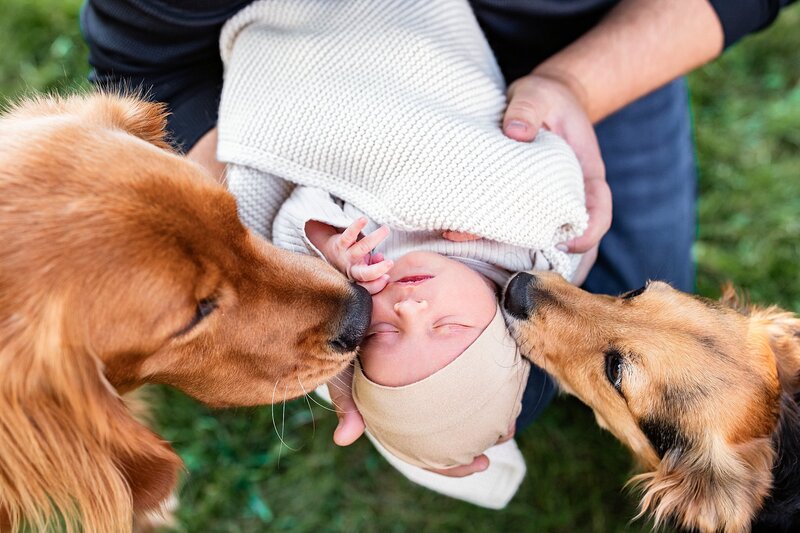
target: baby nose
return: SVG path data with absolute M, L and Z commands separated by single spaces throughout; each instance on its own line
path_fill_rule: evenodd
M 411 298 L 407 298 L 394 304 L 393 308 L 396 313 L 401 315 L 419 312 L 428 308 L 428 302 L 425 300 L 419 300 Z

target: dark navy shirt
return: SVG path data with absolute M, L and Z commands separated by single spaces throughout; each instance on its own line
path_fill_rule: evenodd
M 201 136 L 215 126 L 222 82 L 222 67 L 218 45 L 219 32 L 224 22 L 253 0 L 86 0 L 81 15 L 81 27 L 90 50 L 89 61 L 93 68 L 91 80 L 100 86 L 133 88 L 144 91 L 154 100 L 166 102 L 171 113 L 168 127 L 175 145 L 184 150 L 190 149 Z M 566 46 L 596 24 L 617 0 L 471 0 L 472 7 L 508 82 L 528 73 L 540 62 Z M 710 0 L 723 26 L 726 47 L 745 35 L 765 27 L 775 19 L 781 7 L 795 0 Z

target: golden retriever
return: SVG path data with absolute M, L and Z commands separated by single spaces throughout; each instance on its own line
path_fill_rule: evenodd
M 519 273 L 509 282 L 504 295 L 504 306 L 511 330 L 525 355 L 553 376 L 564 390 L 592 407 L 598 422 L 630 448 L 646 471 L 631 480 L 642 490 L 640 515 L 650 513 L 656 525 L 667 523 L 687 530 L 737 532 L 758 529 L 766 531 L 800 531 L 800 318 L 776 307 L 760 308 L 739 303 L 732 289 L 727 289 L 720 303 L 682 293 L 661 282 L 651 282 L 644 288 L 616 297 L 588 294 L 553 273 Z
M 278 250 L 246 230 L 238 220 L 235 199 L 196 165 L 170 151 L 164 137 L 165 109 L 131 96 L 90 94 L 62 99 L 52 97 L 31 99 L 13 106 L 0 120 L 0 383 L 0 530 L 63 528 L 93 532 L 125 531 L 164 510 L 175 485 L 181 461 L 168 444 L 135 419 L 119 395 L 147 383 L 169 384 L 212 406 L 257 405 L 299 396 L 341 371 L 351 360 L 370 320 L 370 295 L 318 260 Z

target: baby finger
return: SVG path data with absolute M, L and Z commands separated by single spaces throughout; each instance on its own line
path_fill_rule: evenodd
M 389 235 L 389 228 L 386 226 L 382 226 L 364 237 L 349 248 L 349 252 L 352 257 L 361 257 L 367 254 L 384 240 Z
M 384 275 L 379 278 L 371 281 L 362 282 L 358 282 L 358 284 L 365 288 L 368 292 L 372 295 L 376 294 L 385 288 L 388 283 L 389 279 L 389 275 Z
M 363 264 L 353 265 L 350 270 L 350 276 L 357 281 L 370 281 L 375 280 L 386 274 L 390 270 L 394 263 L 388 259 L 379 263 L 369 265 Z
M 351 225 L 346 228 L 343 233 L 339 236 L 338 241 L 340 245 L 343 249 L 348 249 L 355 243 L 360 233 L 367 224 L 367 219 L 364 217 L 360 217 L 354 221 Z

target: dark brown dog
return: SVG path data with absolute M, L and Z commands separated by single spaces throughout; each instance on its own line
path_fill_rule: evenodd
M 720 303 L 678 292 L 665 283 L 651 282 L 645 288 L 617 297 L 588 294 L 552 273 L 520 273 L 511 280 L 505 292 L 504 305 L 511 329 L 525 355 L 552 375 L 566 392 L 573 394 L 593 409 L 598 421 L 631 449 L 646 471 L 631 481 L 642 489 L 641 514 L 651 513 L 657 525 L 665 521 L 689 530 L 739 532 L 755 528 L 770 531 L 800 531 L 800 318 L 781 309 L 739 305 L 732 290 L 728 290 Z
M 0 529 L 63 527 L 101 532 L 131 530 L 134 516 L 143 519 L 161 512 L 175 485 L 181 461 L 166 442 L 135 420 L 119 395 L 147 383 L 168 383 L 213 406 L 264 404 L 302 395 L 346 367 L 370 320 L 371 298 L 321 261 L 278 250 L 247 231 L 238 220 L 234 198 L 193 163 L 170 152 L 164 140 L 165 116 L 162 107 L 131 97 L 95 94 L 64 99 L 44 98 L 21 102 L 0 119 L 0 378 Z

